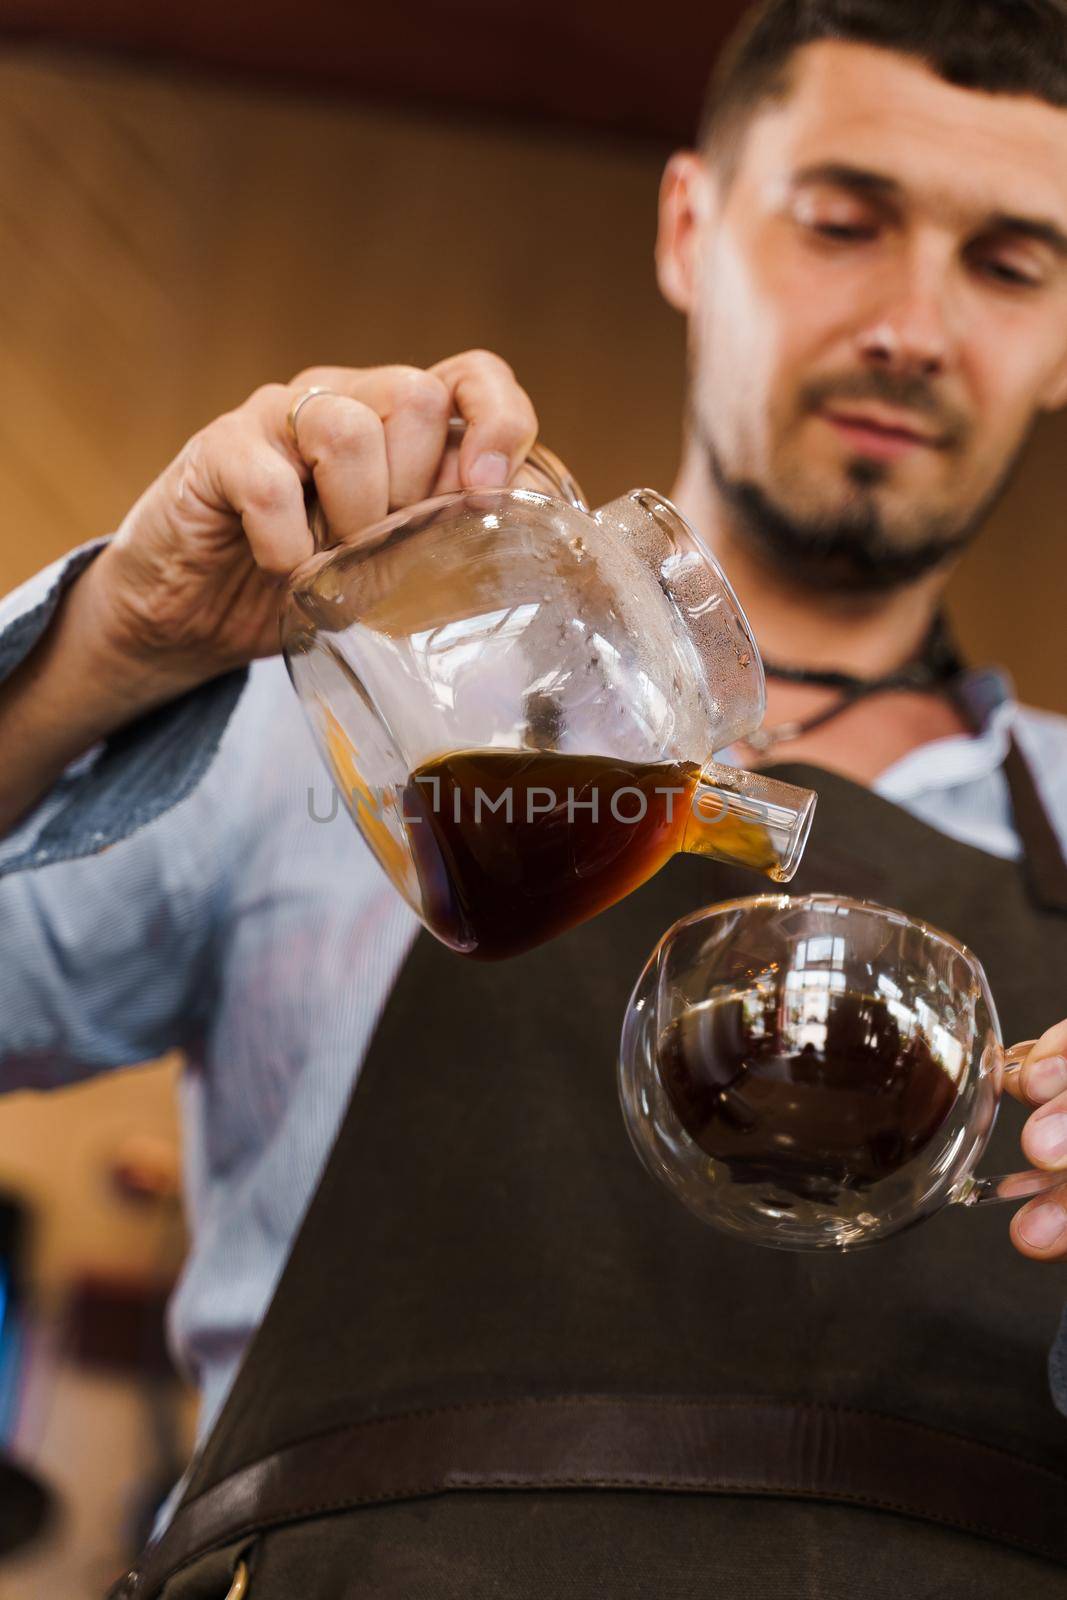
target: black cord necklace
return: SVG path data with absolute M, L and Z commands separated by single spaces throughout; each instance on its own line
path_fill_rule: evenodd
M 764 660 L 765 676 L 777 681 L 838 690 L 840 697 L 834 704 L 803 721 L 785 723 L 771 729 L 761 728 L 746 739 L 750 747 L 760 753 L 821 727 L 866 698 L 884 692 L 930 692 L 945 689 L 963 672 L 963 665 L 950 634 L 945 616 L 940 612 L 935 618 L 920 653 L 912 662 L 883 676 L 867 679 L 839 671 L 826 671 L 786 666 Z

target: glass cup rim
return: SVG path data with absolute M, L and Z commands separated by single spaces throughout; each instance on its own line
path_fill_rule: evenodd
M 844 909 L 870 914 L 917 928 L 924 938 L 943 945 L 964 960 L 978 983 L 988 991 L 988 980 L 981 962 L 973 950 L 950 934 L 921 918 L 872 900 L 820 891 L 802 894 L 764 893 L 713 903 L 680 919 L 664 932 L 651 955 L 650 962 L 655 961 L 673 938 L 687 927 L 737 911 L 746 911 L 759 907 L 777 907 L 783 909 L 808 905 L 836 906 Z

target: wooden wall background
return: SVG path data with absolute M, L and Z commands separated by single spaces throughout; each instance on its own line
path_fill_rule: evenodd
M 110 526 L 193 429 L 267 378 L 285 377 L 311 360 L 428 362 L 473 344 L 495 347 L 511 361 L 539 406 L 544 438 L 570 461 L 592 495 L 605 498 L 640 480 L 669 490 L 676 462 L 683 381 L 683 328 L 658 297 L 652 271 L 656 192 L 665 146 L 387 110 L 332 99 L 205 84 L 179 75 L 19 54 L 0 61 L 0 324 L 5 369 L 0 399 L 0 587 L 6 589 L 79 540 Z M 1022 476 L 954 585 L 954 610 L 965 642 L 976 657 L 998 655 L 1013 669 L 1026 697 L 1067 711 L 1059 616 L 1065 568 L 1062 522 L 1067 421 L 1040 428 Z
M 473 344 L 494 347 L 512 363 L 539 406 L 543 438 L 569 462 L 597 503 L 639 482 L 670 490 L 676 464 L 683 388 L 683 325 L 659 300 L 652 269 L 656 192 L 666 146 L 480 120 L 207 82 L 164 71 L 19 52 L 0 62 L 0 593 L 88 536 L 109 528 L 194 428 L 265 380 L 285 377 L 311 361 L 426 363 Z M 45 1298 L 58 1296 L 73 1263 L 136 1263 L 150 1244 L 119 1218 L 98 1177 L 109 1147 L 133 1125 L 173 1138 L 172 1065 L 43 1101 L 15 1098 L 0 1105 L 0 1179 L 30 1191 L 40 1211 L 38 1277 Z M 1029 699 L 1067 711 L 1062 622 L 1065 564 L 1062 528 L 1067 422 L 1041 428 L 1020 479 L 954 586 L 953 611 L 971 654 L 1005 660 Z M 95 1594 L 115 1536 L 104 1512 L 83 1509 L 49 1570 L 50 1593 Z M 101 1463 L 127 1454 L 104 1449 L 107 1411 L 96 1407 L 82 1447 L 36 1418 L 33 1446 L 76 1489 L 90 1460 L 99 1496 Z M 0 1572 L 0 1596 L 45 1592 L 41 1571 L 10 1588 Z

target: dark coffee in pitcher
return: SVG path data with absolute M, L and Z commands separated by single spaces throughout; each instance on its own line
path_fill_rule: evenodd
M 734 1183 L 766 1183 L 801 1199 L 835 1203 L 842 1190 L 863 1191 L 903 1168 L 936 1135 L 955 1104 L 956 1086 L 919 1029 L 904 1025 L 882 998 L 850 992 L 825 994 L 822 1016 L 789 1017 L 789 999 L 752 992 L 711 999 L 680 1014 L 661 1034 L 656 1055 L 660 1080 L 683 1127 L 702 1150 L 728 1168 Z
M 689 762 L 635 763 L 604 756 L 572 755 L 555 751 L 487 749 L 455 752 L 429 761 L 413 772 L 403 792 L 403 815 L 423 895 L 425 917 L 436 936 L 460 952 L 487 960 L 518 954 L 601 912 L 644 882 L 682 848 L 714 856 L 726 852 L 759 870 L 770 871 L 776 858 L 765 829 L 722 814 L 704 817 L 692 805 L 702 769 Z

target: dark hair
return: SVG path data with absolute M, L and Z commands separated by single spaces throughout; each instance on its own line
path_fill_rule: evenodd
M 920 59 L 950 84 L 985 92 L 1035 96 L 1058 107 L 1067 107 L 1067 0 L 760 0 L 741 21 L 719 59 L 710 82 L 698 131 L 698 146 L 732 168 L 742 132 L 759 105 L 787 94 L 794 51 L 807 44 L 830 39 L 873 45 Z

